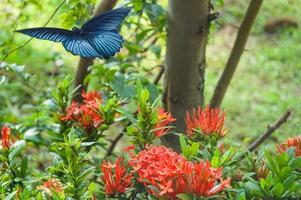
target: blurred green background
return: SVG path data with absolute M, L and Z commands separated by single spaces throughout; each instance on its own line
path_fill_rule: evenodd
M 265 0 L 262 8 L 257 18 L 250 37 L 236 73 L 227 92 L 222 108 L 227 114 L 226 125 L 230 131 L 229 139 L 246 144 L 266 130 L 267 125 L 272 123 L 289 108 L 293 110 L 293 115 L 285 125 L 276 131 L 269 140 L 273 142 L 280 141 L 290 136 L 301 134 L 301 61 L 301 28 L 276 26 L 277 33 L 269 34 L 264 31 L 264 26 L 270 24 L 279 19 L 287 19 L 300 24 L 300 0 Z M 47 115 L 43 111 L 53 89 L 67 75 L 74 76 L 79 58 L 67 53 L 60 44 L 45 41 L 33 40 L 31 43 L 11 54 L 6 61 L 9 65 L 3 64 L 0 68 L 0 124 L 6 122 L 14 124 L 22 123 L 26 126 L 32 126 L 47 121 Z M 165 25 L 166 21 L 165 12 L 161 8 L 166 9 L 167 1 L 163 0 L 154 1 L 158 7 L 151 6 L 146 9 L 147 13 L 141 16 L 139 12 L 133 12 L 122 28 L 122 33 L 127 41 L 123 50 L 117 57 L 106 62 L 98 60 L 92 70 L 92 75 L 88 77 L 91 83 L 90 88 L 103 88 L 108 78 L 103 76 L 108 73 L 116 74 L 120 69 L 128 79 L 127 73 L 148 77 L 152 81 L 158 70 L 156 66 L 164 63 L 166 30 Z M 205 94 L 207 104 L 210 99 L 217 81 L 229 56 L 239 25 L 247 8 L 249 1 L 243 0 L 214 0 L 213 4 L 216 10 L 221 14 L 217 21 L 212 25 L 207 48 L 207 61 Z M 8 51 L 25 42 L 29 38 L 23 35 L 13 33 L 15 29 L 41 26 L 46 22 L 61 1 L 55 0 L 40 1 L 36 0 L 16 0 L 12 1 L 0 0 L 0 57 L 4 56 Z M 82 1 L 71 0 L 61 8 L 51 21 L 48 26 L 71 28 L 75 24 L 80 25 L 88 19 L 98 2 L 94 0 Z M 134 0 L 135 11 L 139 10 L 142 1 Z M 158 39 L 152 44 L 152 33 Z M 158 89 L 163 89 L 161 84 Z M 121 0 L 121 4 L 127 3 Z M 148 51 L 142 51 L 144 47 Z

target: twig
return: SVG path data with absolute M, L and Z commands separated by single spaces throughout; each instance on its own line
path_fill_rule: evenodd
M 0 63 L 0 65 L 4 62 L 9 55 L 17 50 L 22 48 L 33 40 L 35 38 L 31 38 L 29 39 L 21 45 L 9 51 L 2 59 Z M 54 11 L 50 17 L 42 27 L 46 27 L 53 18 L 58 11 L 61 7 L 66 1 L 67 0 L 63 0 L 59 5 Z
M 158 37 L 155 37 L 150 43 L 150 44 L 141 51 L 138 53 L 144 53 L 148 51 L 150 47 L 156 43 L 158 39 Z
M 162 65 L 160 65 L 160 70 L 154 81 L 154 84 L 157 85 L 161 79 L 164 73 L 164 66 Z
M 251 30 L 253 24 L 262 4 L 263 0 L 251 0 L 245 16 L 240 27 L 235 41 L 234 46 L 231 51 L 231 53 L 221 77 L 220 78 L 214 92 L 214 94 L 211 100 L 210 105 L 212 107 L 219 107 L 225 95 L 227 89 L 231 81 L 238 64 L 242 54 L 245 48 L 246 43 Z
M 248 148 L 249 151 L 252 152 L 256 149 L 257 149 L 259 145 L 260 145 L 275 131 L 282 125 L 286 122 L 288 118 L 291 114 L 291 110 L 288 110 L 271 126 L 269 126 L 265 133 L 262 134 L 262 136 L 252 143 Z
M 120 139 L 122 138 L 124 134 L 123 132 L 124 131 L 120 132 L 116 138 L 112 141 L 110 146 L 107 151 L 105 158 L 106 158 L 112 155 L 115 148 Z

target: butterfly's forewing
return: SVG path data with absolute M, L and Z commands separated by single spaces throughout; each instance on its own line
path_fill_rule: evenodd
M 74 32 L 68 30 L 56 28 L 31 28 L 27 29 L 23 29 L 14 31 L 17 32 L 25 34 L 35 38 L 57 42 L 62 42 L 71 37 L 74 36 Z
M 103 56 L 103 58 L 107 59 L 116 54 L 116 52 L 119 52 L 122 46 L 123 39 L 117 31 L 102 31 L 101 33 L 93 34 L 89 34 L 89 38 L 88 36 L 87 39 L 91 45 L 99 54 Z
M 121 23 L 128 14 L 130 12 L 131 8 L 121 7 L 111 11 L 105 12 L 105 13 L 93 18 L 84 24 L 81 28 L 83 31 L 90 32 L 108 31 L 111 30 L 117 30 Z
M 68 39 L 63 42 L 63 46 L 64 46 L 66 50 L 74 55 L 79 55 L 84 58 L 94 58 L 96 57 L 103 58 L 103 56 L 97 52 L 85 38 L 79 36 L 75 36 Z

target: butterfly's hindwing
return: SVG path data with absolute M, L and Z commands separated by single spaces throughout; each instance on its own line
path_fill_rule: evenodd
M 106 59 L 107 59 L 116 54 L 116 52 L 119 52 L 122 46 L 123 40 L 120 34 L 116 31 L 103 31 L 103 32 L 96 34 L 90 34 L 88 38 L 89 43 L 94 47 L 94 49 Z
M 84 58 L 93 58 L 97 57 L 102 58 L 102 57 L 91 45 L 86 39 L 82 37 L 77 36 L 72 38 L 71 38 L 63 42 L 63 45 L 67 51 L 71 52 L 74 55 L 79 55 Z

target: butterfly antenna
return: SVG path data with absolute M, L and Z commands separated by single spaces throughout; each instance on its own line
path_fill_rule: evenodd
M 4 55 L 0 62 L 0 67 L 2 63 L 6 60 L 9 55 L 17 50 L 22 48 L 28 44 L 29 43 L 30 43 L 33 38 L 28 39 L 27 41 L 13 49 L 12 49 L 7 53 L 5 54 L 7 55 Z M 54 11 L 50 17 L 45 23 L 43 26 L 44 27 L 46 27 L 53 18 L 55 15 L 63 5 L 66 1 L 67 0 L 63 0 Z

